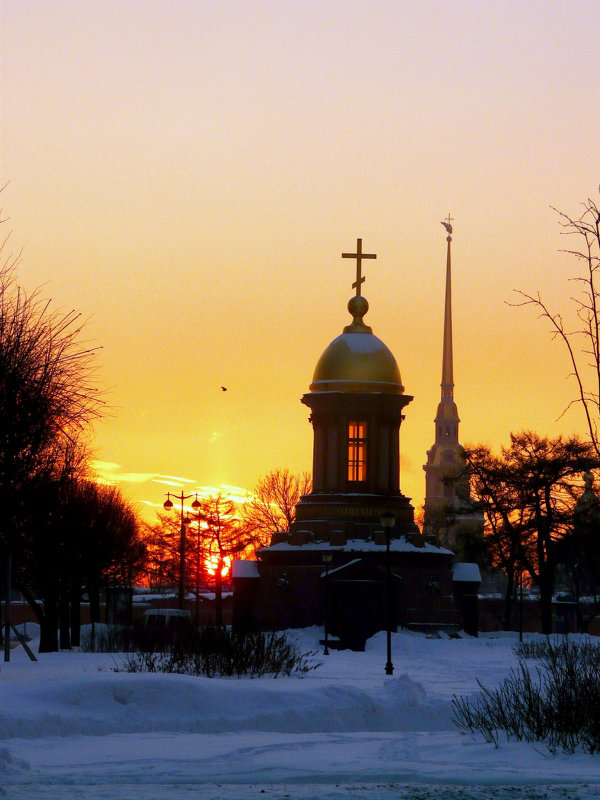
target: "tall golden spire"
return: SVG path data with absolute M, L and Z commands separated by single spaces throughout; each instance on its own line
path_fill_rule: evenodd
M 451 224 L 453 219 L 449 214 L 446 220 L 441 223 L 445 228 L 447 232 L 447 251 L 446 274 L 445 300 L 444 323 L 443 352 L 441 395 L 441 400 L 453 400 L 453 353 L 452 330 L 451 282 L 451 246 L 453 229 Z
M 475 513 L 471 504 L 468 475 L 466 468 L 464 449 L 459 443 L 458 432 L 460 420 L 454 399 L 451 283 L 451 266 L 452 218 L 450 214 L 442 223 L 447 233 L 447 247 L 441 395 L 435 419 L 435 442 L 427 454 L 427 462 L 424 466 L 426 477 L 424 530 L 432 532 L 436 531 L 451 545 L 456 533 L 455 522 L 468 523 L 473 530 L 482 532 L 483 524 L 480 512 Z
M 445 514 L 455 501 L 458 485 L 455 474 L 464 474 L 463 452 L 458 440 L 459 417 L 453 395 L 454 382 L 453 377 L 452 311 L 451 300 L 451 264 L 452 218 L 449 214 L 447 219 L 441 223 L 447 231 L 446 287 L 445 292 L 441 399 L 438 405 L 435 420 L 435 440 L 433 446 L 427 453 L 427 462 L 424 466 L 426 475 L 425 510 L 425 526 L 430 528 L 435 523 L 436 515 Z

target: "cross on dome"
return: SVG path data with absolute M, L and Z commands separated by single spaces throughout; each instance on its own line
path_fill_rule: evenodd
M 356 259 L 357 263 L 356 268 L 356 281 L 352 284 L 352 288 L 356 288 L 356 295 L 361 296 L 361 284 L 365 282 L 365 278 L 362 274 L 361 269 L 363 259 L 376 259 L 376 254 L 366 254 L 362 252 L 362 238 L 357 238 L 357 249 L 356 253 L 342 253 L 342 258 L 351 258 Z

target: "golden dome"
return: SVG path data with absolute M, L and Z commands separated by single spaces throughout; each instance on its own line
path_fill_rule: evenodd
M 358 392 L 396 394 L 402 394 L 404 390 L 397 362 L 388 347 L 372 333 L 372 329 L 363 323 L 362 318 L 368 309 L 368 303 L 364 297 L 357 295 L 348 302 L 348 309 L 353 316 L 353 323 L 345 327 L 343 333 L 332 341 L 322 354 L 316 366 L 310 388 L 310 392 Z

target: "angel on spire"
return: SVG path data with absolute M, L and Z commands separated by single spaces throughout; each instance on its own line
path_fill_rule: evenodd
M 451 235 L 453 232 L 452 224 L 451 223 L 453 220 L 449 213 L 447 220 L 443 221 L 441 221 L 441 223 L 445 228 L 448 234 Z

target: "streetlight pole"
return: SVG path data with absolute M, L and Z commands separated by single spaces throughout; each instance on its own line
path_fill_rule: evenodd
M 167 499 L 163 505 L 164 509 L 168 512 L 173 508 L 173 503 L 170 498 L 172 494 L 174 499 L 179 500 L 181 504 L 180 546 L 179 551 L 180 563 L 178 593 L 178 605 L 179 609 L 185 609 L 185 603 L 186 565 L 185 561 L 186 551 L 186 528 L 190 523 L 190 518 L 184 515 L 184 501 L 195 495 L 185 495 L 182 491 L 179 495 L 168 492 Z M 195 499 L 192 503 L 192 507 L 195 511 L 200 508 L 200 504 L 196 492 Z
M 395 516 L 390 512 L 384 512 L 380 518 L 380 523 L 384 529 L 386 537 L 386 620 L 387 660 L 385 668 L 386 675 L 392 675 L 394 671 L 391 654 L 392 605 L 391 586 L 391 570 L 390 541 L 391 529 L 395 524 Z
M 195 624 L 197 628 L 199 628 L 200 622 L 199 607 L 200 609 L 199 591 L 200 581 L 200 554 L 201 518 L 200 511 L 198 508 L 198 524 L 197 537 L 195 551 L 195 573 L 196 571 L 195 580 Z
M 324 615 L 324 655 L 329 655 L 328 644 L 328 617 L 329 583 L 329 565 L 332 560 L 332 552 L 324 552 L 322 555 L 322 561 L 325 566 L 325 592 Z
M 195 565 L 195 623 L 198 628 L 200 624 L 200 600 L 199 596 L 201 564 L 201 557 L 204 553 L 201 536 L 202 534 L 202 525 L 204 518 L 201 512 L 201 505 L 196 496 L 196 500 L 192 503 L 192 507 L 197 513 L 196 519 L 197 523 L 196 538 L 194 547 Z

